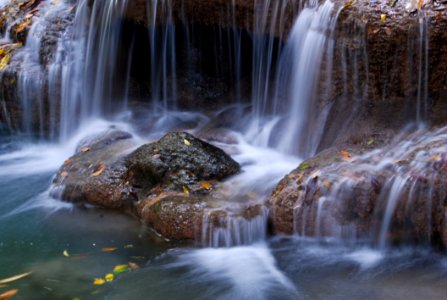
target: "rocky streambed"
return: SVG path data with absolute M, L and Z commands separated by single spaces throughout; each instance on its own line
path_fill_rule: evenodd
M 366 241 L 380 247 L 386 247 L 392 244 L 413 243 L 443 247 L 447 246 L 445 188 L 447 134 L 446 127 L 431 131 L 421 130 L 388 140 L 372 139 L 338 148 L 330 148 L 305 161 L 296 169 L 283 178 L 270 197 L 254 199 L 241 197 L 229 192 L 234 186 L 223 184 L 227 178 L 244 171 L 230 156 L 223 151 L 187 133 L 175 132 L 168 133 L 159 140 L 136 148 L 132 135 L 121 131 L 111 130 L 100 137 L 84 141 L 79 146 L 75 155 L 65 161 L 53 182 L 52 195 L 59 199 L 82 205 L 91 205 L 120 210 L 135 216 L 168 240 L 193 240 L 210 245 L 220 230 L 235 236 L 240 228 L 251 222 L 261 222 L 259 231 L 266 230 L 269 222 L 272 234 L 295 234 L 322 238 L 333 237 L 348 241 Z

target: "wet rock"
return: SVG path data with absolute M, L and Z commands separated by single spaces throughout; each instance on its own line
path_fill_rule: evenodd
M 301 235 L 323 237 L 328 236 L 351 240 L 369 238 L 373 243 L 382 247 L 391 243 L 408 243 L 429 244 L 447 247 L 445 196 L 447 192 L 444 182 L 447 178 L 445 153 L 447 145 L 443 137 L 447 129 L 443 128 L 433 132 L 419 132 L 405 137 L 404 141 L 386 146 L 379 150 L 372 151 L 358 146 L 347 149 L 328 149 L 302 164 L 283 179 L 277 187 L 268 202 L 271 209 L 271 220 L 274 233 L 290 233 L 296 232 Z
M 133 186 L 143 189 L 152 188 L 154 184 L 161 182 L 165 184 L 172 184 L 177 187 L 187 186 L 191 181 L 208 180 L 214 179 L 219 180 L 223 179 L 238 172 L 240 168 L 238 164 L 220 149 L 202 141 L 187 133 L 181 132 L 173 132 L 167 134 L 157 142 L 144 145 L 135 151 L 126 158 L 126 165 L 128 168 L 128 173 L 127 178 Z
M 222 202 L 225 198 L 220 181 L 239 172 L 241 166 L 223 151 L 184 132 L 172 132 L 167 134 L 158 141 L 140 147 L 129 154 L 132 144 L 132 136 L 125 132 L 113 129 L 97 137 L 93 136 L 82 141 L 76 150 L 76 154 L 66 161 L 54 179 L 53 196 L 71 202 L 95 205 L 104 207 L 131 211 L 165 238 L 177 240 L 194 239 L 199 236 L 205 211 L 209 209 L 219 209 L 225 212 Z M 253 209 L 244 214 L 248 217 L 254 214 Z
M 157 232 L 167 239 L 178 240 L 195 240 L 200 232 L 204 211 L 208 206 L 207 201 L 203 199 L 195 197 L 189 197 L 182 193 L 162 193 L 146 203 L 141 210 L 141 218 Z
M 136 194 L 128 183 L 123 180 L 123 175 L 127 171 L 124 160 L 124 156 L 131 143 L 131 135 L 127 133 L 118 131 L 112 131 L 104 134 L 101 138 L 93 140 L 90 144 L 82 143 L 82 148 L 78 148 L 77 153 L 66 161 L 64 163 L 53 182 L 53 196 L 70 202 L 96 205 L 111 208 L 118 208 L 131 207 L 134 201 L 138 200 Z

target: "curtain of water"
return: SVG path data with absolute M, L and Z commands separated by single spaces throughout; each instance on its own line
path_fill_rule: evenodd
M 317 144 L 311 142 L 312 140 L 319 141 L 312 136 L 319 131 L 309 126 L 316 114 L 315 109 L 315 90 L 319 79 L 321 62 L 325 51 L 330 52 L 334 49 L 325 49 L 335 27 L 337 15 L 333 13 L 334 5 L 331 1 L 326 1 L 320 6 L 312 1 L 300 14 L 293 27 L 282 58 L 279 72 L 280 76 L 278 88 L 279 93 L 285 90 L 287 102 L 285 106 L 288 111 L 282 136 L 277 146 L 281 151 L 307 157 L 315 152 Z

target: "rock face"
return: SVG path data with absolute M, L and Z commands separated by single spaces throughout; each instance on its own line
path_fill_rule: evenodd
M 445 96 L 447 89 L 447 80 L 444 76 L 447 64 L 446 47 L 447 33 L 444 29 L 447 25 L 447 11 L 437 0 L 427 4 L 422 11 L 411 13 L 406 12 L 404 1 L 397 1 L 393 7 L 376 2 L 362 0 L 346 6 L 340 11 L 333 36 L 334 46 L 333 58 L 324 62 L 322 68 L 331 67 L 330 75 L 322 74 L 318 107 L 315 111 L 321 111 L 323 107 L 332 106 L 328 119 L 326 132 L 321 149 L 336 144 L 342 144 L 360 132 L 380 131 L 392 129 L 399 130 L 410 121 L 424 120 L 432 125 L 441 126 L 445 124 Z
M 205 209 L 215 209 L 220 207 L 215 202 L 222 198 L 219 188 L 219 181 L 239 172 L 240 166 L 223 151 L 184 132 L 173 132 L 169 133 L 156 142 L 144 145 L 129 154 L 128 150 L 131 145 L 131 134 L 119 131 L 112 131 L 102 137 L 81 143 L 76 154 L 66 161 L 55 178 L 53 195 L 67 201 L 78 203 L 97 205 L 108 208 L 130 210 L 169 240 L 195 239 L 199 235 Z
M 309 236 L 329 236 L 347 239 L 370 238 L 372 242 L 383 247 L 390 243 L 424 243 L 447 247 L 446 200 L 447 191 L 445 183 L 447 172 L 445 151 L 447 147 L 445 137 L 447 127 L 433 132 L 417 133 L 407 137 L 405 141 L 387 146 L 380 150 L 367 151 L 367 147 L 359 147 L 340 150 L 330 149 L 305 162 L 281 181 L 268 202 L 271 209 L 271 219 L 275 233 L 294 233 Z

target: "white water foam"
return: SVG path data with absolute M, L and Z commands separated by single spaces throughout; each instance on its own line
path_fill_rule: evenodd
M 292 282 L 280 271 L 276 265 L 275 259 L 268 248 L 265 244 L 257 244 L 249 247 L 239 247 L 214 249 L 210 248 L 191 251 L 179 256 L 176 262 L 167 266 L 171 268 L 184 267 L 192 268 L 190 277 L 199 282 L 209 282 L 210 286 L 209 297 L 215 297 L 218 291 L 213 292 L 211 287 L 213 282 L 218 282 L 220 287 L 222 282 L 228 283 L 228 288 L 223 295 L 219 293 L 218 299 L 272 299 L 272 296 L 284 295 L 283 298 L 295 299 L 299 294 Z

